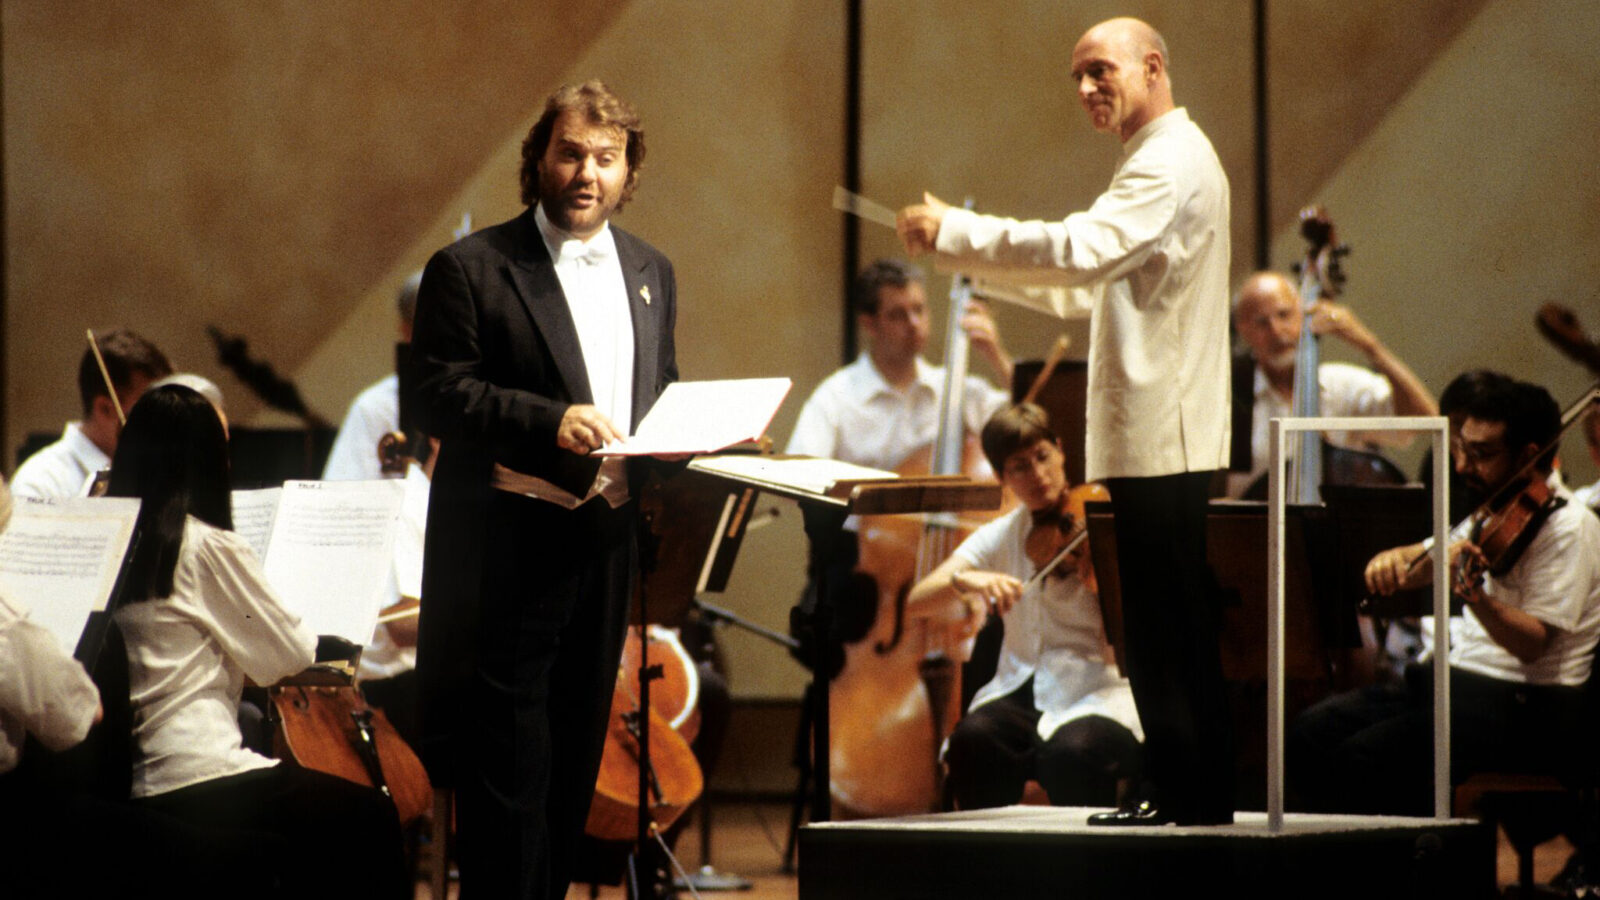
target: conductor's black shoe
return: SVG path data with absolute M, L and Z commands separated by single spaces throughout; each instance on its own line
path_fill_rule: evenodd
M 1174 816 L 1165 812 L 1154 802 L 1146 800 L 1134 805 L 1107 812 L 1091 814 L 1087 821 L 1088 825 L 1113 827 L 1130 826 L 1156 826 L 1170 824 L 1177 820 Z

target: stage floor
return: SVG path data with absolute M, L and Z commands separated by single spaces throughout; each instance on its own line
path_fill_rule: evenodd
M 1015 806 L 999 809 L 809 825 L 800 834 L 799 897 L 804 900 L 973 898 L 1121 898 L 1183 896 L 1208 893 L 1231 897 L 1437 897 L 1468 898 L 1496 896 L 1496 838 L 1493 830 L 1474 820 L 1289 814 L 1280 833 L 1268 832 L 1265 812 L 1240 812 L 1233 826 L 1090 828 L 1085 820 L 1094 809 Z

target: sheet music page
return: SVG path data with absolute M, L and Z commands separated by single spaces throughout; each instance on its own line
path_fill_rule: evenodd
M 236 490 L 232 492 L 232 514 L 235 533 L 246 540 L 255 552 L 258 560 L 265 560 L 268 543 L 282 492 L 282 488 L 265 488 L 252 490 Z
M 711 472 L 740 476 L 792 488 L 821 496 L 829 495 L 836 483 L 844 481 L 878 480 L 899 478 L 894 472 L 866 467 L 828 458 L 808 457 L 781 457 L 750 455 L 728 455 L 695 459 L 689 467 Z
M 621 456 L 708 453 L 717 451 L 741 442 L 757 440 L 762 436 L 792 386 L 789 378 L 763 378 L 684 382 L 676 382 L 668 386 L 632 435 L 597 452 L 598 456 Z
M 361 645 L 370 644 L 391 573 L 393 548 L 404 488 L 402 480 L 387 479 L 370 481 L 288 481 L 283 486 L 264 561 L 266 576 L 288 607 L 301 616 L 315 633 L 337 635 Z
M 11 522 L 0 536 L 0 587 L 29 607 L 31 620 L 52 632 L 67 655 L 73 655 L 91 612 L 105 609 L 131 540 L 140 503 L 133 498 L 78 498 L 43 500 L 17 497 Z

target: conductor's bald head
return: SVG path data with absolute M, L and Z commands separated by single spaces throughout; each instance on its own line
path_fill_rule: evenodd
M 1146 124 L 1171 110 L 1173 103 L 1167 69 L 1168 55 L 1164 39 L 1154 28 L 1139 19 L 1124 17 L 1107 20 L 1091 27 L 1076 44 L 1072 57 L 1072 76 L 1079 96 L 1096 130 L 1116 135 L 1125 142 Z

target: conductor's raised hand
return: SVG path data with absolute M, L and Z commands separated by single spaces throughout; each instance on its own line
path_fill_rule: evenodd
M 568 407 L 558 427 L 557 440 L 559 447 L 581 455 L 587 455 L 599 449 L 609 442 L 622 439 L 623 435 L 610 420 L 593 405 L 577 404 Z
M 933 252 L 944 216 L 950 207 L 930 193 L 925 192 L 923 202 L 906 207 L 897 214 L 896 230 L 910 256 L 914 257 Z

